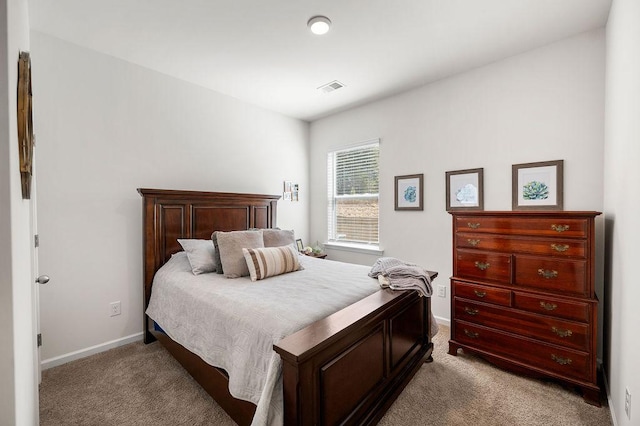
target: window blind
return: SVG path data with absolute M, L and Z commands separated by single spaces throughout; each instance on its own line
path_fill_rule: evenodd
M 340 150 L 333 151 L 328 153 L 327 167 L 328 185 L 328 240 L 334 242 L 342 242 L 377 245 L 379 241 L 379 209 L 378 205 L 379 191 L 379 142 L 376 142 Z

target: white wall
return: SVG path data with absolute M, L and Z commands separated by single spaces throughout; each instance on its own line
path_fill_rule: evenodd
M 640 225 L 638 220 L 640 209 L 640 199 L 637 194 L 640 181 L 640 58 L 640 3 L 636 0 L 614 0 L 607 25 L 606 119 L 604 207 L 607 219 L 606 272 L 608 286 L 606 317 L 607 340 L 605 344 L 605 368 L 612 405 L 611 409 L 619 426 L 640 424 L 639 400 L 640 392 L 640 366 L 637 361 L 640 345 L 638 334 L 640 314 L 637 304 L 640 299 L 640 286 L 637 279 L 638 243 L 640 239 Z M 624 409 L 625 387 L 632 393 L 631 419 L 627 418 Z
M 0 342 L 0 421 L 1 425 L 33 425 L 38 423 L 37 373 L 35 369 L 35 337 L 33 325 L 33 284 L 31 280 L 31 257 L 30 203 L 22 199 L 19 166 L 16 107 L 17 103 L 17 67 L 19 51 L 29 51 L 29 34 L 27 0 L 11 0 L 0 4 L 0 32 L 6 36 L 0 46 L 0 128 L 3 132 L 0 136 Z
M 10 101 L 9 88 L 15 81 L 13 76 L 9 79 L 9 69 L 8 44 L 0 42 L 0 128 L 3 132 L 0 136 L 0 341 L 9 343 L 0 345 L 0 375 L 3 379 L 0 383 L 0 424 L 12 424 L 15 419 L 14 404 L 15 400 L 14 389 L 15 380 L 13 356 L 13 298 L 12 262 L 11 217 L 12 196 L 11 175 L 17 171 L 12 168 L 11 156 L 13 152 L 11 148 L 15 141 L 10 138 Z M 0 6 L 0 31 L 4 34 L 8 32 L 7 3 L 3 2 Z
M 439 273 L 436 284 L 449 286 L 448 279 L 452 272 L 451 218 L 445 211 L 445 171 L 484 167 L 485 210 L 511 210 L 511 164 L 563 159 L 565 163 L 564 210 L 600 210 L 603 206 L 603 171 L 604 63 L 605 45 L 604 30 L 600 29 L 449 78 L 397 96 L 316 121 L 311 124 L 311 179 L 312 185 L 311 240 L 326 241 L 326 153 L 330 148 L 381 137 L 380 241 L 384 254 L 420 264 Z M 394 212 L 394 175 L 425 173 L 425 207 L 423 212 Z M 433 297 L 433 309 L 436 316 L 449 321 L 451 306 L 448 298 Z M 376 257 L 364 255 L 347 255 L 342 251 L 329 251 L 329 258 L 372 264 Z
M 138 187 L 275 194 L 282 194 L 283 179 L 300 183 L 300 203 L 279 201 L 278 226 L 295 230 L 299 237 L 308 238 L 308 124 L 246 104 L 234 99 L 135 65 L 33 31 L 31 41 L 33 46 L 34 102 L 39 159 L 38 201 L 39 233 L 41 237 L 40 270 L 51 276 L 51 282 L 40 291 L 43 361 L 142 332 L 142 201 L 136 191 Z M 109 317 L 109 303 L 121 300 L 122 316 Z

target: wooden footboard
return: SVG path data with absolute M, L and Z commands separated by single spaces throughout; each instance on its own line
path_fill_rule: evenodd
M 430 316 L 430 299 L 421 297 L 414 291 L 402 291 L 382 290 L 282 340 L 273 348 L 283 359 L 283 372 L 285 425 L 376 424 L 425 360 L 430 357 L 433 347 L 428 335 Z

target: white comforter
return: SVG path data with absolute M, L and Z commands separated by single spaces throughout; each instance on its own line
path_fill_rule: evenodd
M 368 277 L 369 267 L 299 256 L 304 270 L 252 282 L 247 278 L 227 279 L 215 273 L 196 276 L 192 274 L 186 255 L 182 252 L 173 256 L 156 274 L 149 306 L 146 313 L 161 326 L 170 337 L 210 364 L 226 370 L 229 375 L 229 391 L 234 397 L 254 403 L 257 407 L 252 425 L 278 425 L 283 423 L 282 381 L 281 377 L 282 361 L 271 347 L 283 338 L 379 290 L 378 280 Z

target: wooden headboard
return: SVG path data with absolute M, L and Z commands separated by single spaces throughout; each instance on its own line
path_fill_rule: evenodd
M 274 228 L 276 224 L 278 195 L 270 195 L 170 190 L 138 188 L 139 192 L 143 198 L 143 236 L 144 312 L 149 302 L 154 273 L 174 254 L 182 249 L 176 239 L 209 239 L 214 231 L 245 230 L 251 228 Z M 145 342 L 155 340 L 148 331 L 147 318 L 144 314 Z

